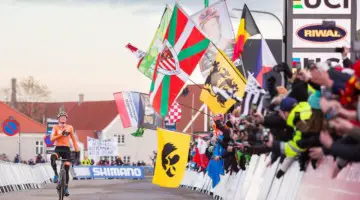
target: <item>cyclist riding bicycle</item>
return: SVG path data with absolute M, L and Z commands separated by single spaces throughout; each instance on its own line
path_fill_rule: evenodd
M 78 144 L 75 138 L 74 132 L 74 128 L 70 125 L 66 124 L 68 116 L 66 112 L 61 112 L 58 114 L 58 118 L 59 124 L 54 126 L 52 132 L 52 134 L 50 140 L 55 143 L 55 153 L 51 155 L 51 165 L 54 171 L 55 175 L 53 180 L 54 184 L 58 182 L 58 174 L 57 169 L 56 160 L 61 157 L 61 158 L 66 160 L 70 159 L 70 153 L 71 155 L 70 146 L 70 138 L 71 138 L 75 152 L 79 152 L 79 149 Z M 64 192 L 65 196 L 69 196 L 68 184 L 69 182 L 69 170 L 71 165 L 71 161 L 67 161 L 64 163 L 64 167 L 66 172 L 66 183 L 65 190 Z

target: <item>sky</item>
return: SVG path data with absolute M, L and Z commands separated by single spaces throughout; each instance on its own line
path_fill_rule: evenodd
M 137 63 L 136 57 L 123 47 L 129 42 L 141 49 L 147 50 L 160 20 L 165 4 L 173 5 L 174 0 L 0 0 L 0 88 L 10 87 L 10 78 L 20 79 L 29 76 L 33 76 L 43 84 L 47 85 L 51 92 L 50 101 L 76 101 L 80 93 L 85 94 L 85 100 L 112 100 L 114 92 L 125 91 L 131 91 L 148 92 L 150 87 L 150 80 L 137 71 L 136 67 Z M 283 0 L 227 0 L 229 9 L 236 8 L 242 8 L 245 2 L 250 9 L 272 12 L 282 19 Z M 265 38 L 270 39 L 281 39 L 281 27 L 275 19 L 265 15 L 254 14 L 254 18 Z M 200 10 L 203 6 L 203 0 L 177 0 L 190 15 Z M 192 79 L 199 83 L 204 81 L 197 70 Z M 238 24 L 240 19 L 233 19 L 234 29 Z M 241 15 L 231 11 L 231 15 Z M 210 0 L 212 4 L 216 0 Z M 0 100 L 5 99 L 1 95 Z

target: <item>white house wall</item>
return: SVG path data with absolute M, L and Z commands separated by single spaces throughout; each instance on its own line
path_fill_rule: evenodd
M 157 135 L 156 131 L 150 130 L 146 130 L 143 137 L 135 137 L 130 134 L 137 130 L 133 128 L 124 129 L 122 125 L 121 120 L 118 115 L 102 132 L 101 139 L 105 139 L 114 137 L 114 135 L 125 134 L 125 144 L 118 145 L 119 154 L 122 158 L 125 156 L 130 156 L 131 162 L 143 161 L 148 164 L 152 163 L 150 157 L 153 156 L 153 151 L 157 151 Z
M 44 141 L 44 138 L 45 134 L 34 134 L 25 133 L 21 134 L 21 153 L 20 153 L 22 160 L 24 160 L 28 161 L 30 159 L 34 159 L 35 161 L 36 153 L 36 141 Z M 13 161 L 15 156 L 19 153 L 18 135 L 10 137 L 3 134 L 1 134 L 0 137 L 0 154 L 6 154 L 11 161 Z M 45 151 L 45 147 L 43 145 L 43 151 Z M 43 158 L 45 156 L 45 152 L 43 152 Z

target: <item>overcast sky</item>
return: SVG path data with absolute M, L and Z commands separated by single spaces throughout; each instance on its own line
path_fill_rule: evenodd
M 106 100 L 113 99 L 112 93 L 120 91 L 132 91 L 149 92 L 150 81 L 136 70 L 137 59 L 123 47 L 129 42 L 146 51 L 160 20 L 165 4 L 173 4 L 175 0 L 0 0 L 0 88 L 9 87 L 11 77 L 20 78 L 32 75 L 42 83 L 47 85 L 52 92 L 51 101 L 77 101 L 79 93 L 85 93 L 85 100 Z M 227 0 L 230 10 L 235 7 L 241 8 L 246 1 L 250 9 L 272 11 L 282 20 L 283 0 Z M 265 38 L 281 38 L 281 26 L 271 17 L 254 14 L 255 19 Z M 179 0 L 179 2 L 189 14 L 195 13 L 203 7 L 203 0 Z M 203 82 L 196 73 L 194 78 L 198 82 Z M 239 22 L 237 18 L 232 21 L 236 27 Z

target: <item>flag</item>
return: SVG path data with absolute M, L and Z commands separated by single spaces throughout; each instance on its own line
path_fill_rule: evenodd
M 171 13 L 172 13 L 171 9 L 170 9 L 166 7 L 162 16 L 161 21 L 158 27 L 154 37 L 147 52 L 146 53 L 145 57 L 140 61 L 139 60 L 138 69 L 139 71 L 149 78 L 152 79 L 154 70 L 158 56 L 158 55 L 162 48 L 162 44 L 164 36 L 165 36 L 166 30 L 170 21 Z
M 159 128 L 157 132 L 158 138 L 158 147 L 154 177 L 152 183 L 163 187 L 174 188 L 178 188 L 183 178 L 186 168 L 190 146 L 191 135 L 188 135 L 166 130 Z
M 194 156 L 193 160 L 196 164 L 204 169 L 206 169 L 209 163 L 209 160 L 206 155 L 206 150 L 208 146 L 206 142 L 201 138 L 199 137 L 197 140 L 197 144 L 195 156 Z
M 204 5 L 206 9 L 209 5 L 209 0 L 204 0 Z
M 225 56 L 223 52 L 219 51 L 220 52 L 213 62 L 213 67 L 209 75 L 206 79 L 203 89 L 200 96 L 200 100 L 205 103 L 214 114 L 224 114 L 237 102 L 241 102 L 245 89 L 246 84 L 246 80 L 229 59 Z
M 229 58 L 232 58 L 234 50 L 234 46 L 235 42 L 232 24 L 229 13 L 228 8 L 225 1 L 221 0 L 216 3 L 212 4 L 211 6 L 200 11 L 191 16 L 193 20 L 197 25 L 212 42 L 214 44 L 210 44 L 205 54 L 202 58 L 199 63 L 200 70 L 204 78 L 208 76 L 212 67 L 212 63 L 218 53 L 218 49 L 222 50 Z
M 262 37 L 261 42 L 259 52 L 258 54 L 256 68 L 254 73 L 256 78 L 256 79 L 260 85 L 261 86 L 263 86 L 263 75 L 268 72 L 277 64 L 275 59 L 265 39 L 263 38 Z
M 157 126 L 158 127 L 162 126 L 163 122 L 162 118 L 154 111 L 150 102 L 149 96 L 150 95 L 141 93 L 140 96 L 140 100 L 139 119 L 139 128 L 143 128 L 153 130 L 157 130 Z
M 190 20 L 186 14 L 178 4 L 176 4 L 163 42 L 163 51 L 159 54 L 150 91 L 150 100 L 155 111 L 165 118 L 167 114 L 170 106 L 175 100 L 191 74 L 208 47 L 210 42 L 196 27 L 194 23 Z
M 135 55 L 139 61 L 137 68 L 138 66 L 139 68 L 139 65 L 142 60 L 146 54 L 144 51 L 140 50 L 136 47 L 129 43 L 126 46 L 126 48 L 130 50 L 131 52 L 135 54 Z
M 182 115 L 182 112 L 180 104 L 176 102 L 174 102 L 170 109 L 168 114 L 166 118 L 164 119 L 169 122 L 168 123 L 172 124 L 177 122 L 181 119 Z
M 145 129 L 146 128 L 138 128 L 136 132 L 132 133 L 131 135 L 135 137 L 142 137 L 144 133 Z
M 237 35 L 236 40 L 233 57 L 232 60 L 235 62 L 239 59 L 244 50 L 244 46 L 248 38 L 257 34 L 260 34 L 260 32 L 251 14 L 251 13 L 246 4 L 245 3 L 243 10 L 241 19 Z
M 257 81 L 254 76 L 250 73 L 248 73 L 248 78 L 244 96 L 241 109 L 241 114 L 244 115 L 249 115 L 251 110 L 256 110 L 257 113 L 261 113 L 263 114 L 265 110 L 263 107 L 263 102 L 265 95 L 265 90 L 261 88 L 260 84 Z
M 139 113 L 140 97 L 139 93 L 135 92 L 120 92 L 114 94 L 115 101 L 117 106 L 118 112 L 121 119 L 122 124 L 124 128 L 134 127 L 138 128 L 139 117 Z

